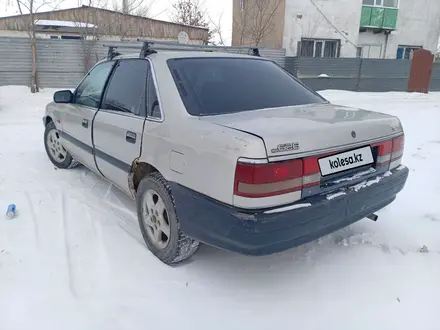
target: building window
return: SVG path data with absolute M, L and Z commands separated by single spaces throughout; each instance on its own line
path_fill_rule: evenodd
M 361 57 L 364 58 L 369 58 L 378 59 L 382 57 L 382 45 L 378 44 L 363 44 L 365 45 L 360 45 L 361 50 L 362 49 L 361 53 Z
M 50 36 L 50 39 L 60 39 L 59 36 Z
M 397 8 L 398 8 L 398 0 L 363 0 L 363 5 L 365 5 L 377 7 Z
M 84 38 L 81 36 L 64 35 L 63 35 L 62 34 L 61 39 L 75 40 L 79 40 Z
M 241 11 L 244 11 L 245 7 L 245 0 L 240 0 L 240 7 Z
M 339 50 L 340 40 L 324 39 L 310 39 L 302 38 L 300 45 L 300 56 L 307 57 L 325 57 L 330 58 L 339 57 Z
M 405 59 L 407 60 L 412 59 L 412 55 L 414 51 L 414 50 L 418 50 L 424 48 L 420 46 L 413 46 L 399 45 L 397 50 L 397 54 L 396 58 L 399 59 Z

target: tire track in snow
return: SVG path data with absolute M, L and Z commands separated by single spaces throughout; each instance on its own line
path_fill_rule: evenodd
M 77 299 L 77 292 L 75 286 L 75 282 L 72 262 L 72 258 L 68 235 L 67 231 L 69 230 L 67 223 L 66 215 L 65 202 L 65 197 L 63 192 L 61 192 L 61 212 L 63 228 L 65 250 L 67 266 L 68 278 L 69 289 L 72 295 Z
M 24 193 L 26 200 L 27 201 L 29 205 L 30 217 L 32 221 L 34 229 L 34 233 L 37 250 L 40 246 L 40 236 L 39 232 L 38 223 L 36 219 L 36 215 L 35 210 L 28 191 L 25 191 Z
M 93 296 L 97 294 L 105 294 L 111 290 L 111 278 L 112 274 L 109 254 L 108 250 L 110 246 L 105 243 L 107 229 L 112 227 L 108 226 L 103 227 L 103 224 L 112 223 L 107 220 L 111 216 L 111 212 L 96 206 L 90 202 L 90 196 L 71 191 L 62 195 L 62 212 L 65 248 L 69 275 L 69 285 L 74 296 L 81 299 L 85 296 Z M 109 243 L 113 240 L 109 238 Z

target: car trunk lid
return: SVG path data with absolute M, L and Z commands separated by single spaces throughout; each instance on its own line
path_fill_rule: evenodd
M 204 117 L 200 118 L 212 123 L 235 129 L 259 136 L 264 141 L 268 158 L 292 155 L 292 159 L 296 155 L 311 153 L 322 153 L 331 149 L 349 150 L 351 146 L 388 137 L 401 131 L 400 121 L 395 117 L 380 113 L 324 103 L 302 106 L 296 106 L 243 112 L 232 114 Z

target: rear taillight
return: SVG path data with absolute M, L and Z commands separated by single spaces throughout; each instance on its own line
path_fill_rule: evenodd
M 238 196 L 255 198 L 262 197 L 267 197 L 279 195 L 301 190 L 305 187 L 310 187 L 319 184 L 321 177 L 316 157 L 308 159 L 301 159 L 283 162 L 264 164 L 251 164 L 238 162 L 236 166 L 234 189 L 234 194 Z
M 303 161 L 304 172 L 303 175 L 303 188 L 309 188 L 320 184 L 321 179 L 321 175 L 319 166 L 318 161 L 318 157 L 311 157 L 309 158 L 304 158 Z
M 265 197 L 277 195 L 299 190 L 302 188 L 302 177 L 303 169 L 301 160 L 269 164 L 257 164 L 237 163 L 236 168 L 234 190 L 235 195 L 246 197 Z
M 396 168 L 401 165 L 402 155 L 403 157 L 404 145 L 404 135 L 400 136 L 400 137 L 393 139 L 393 144 L 391 157 L 390 170 Z
M 385 166 L 389 165 L 389 170 L 393 169 L 397 167 L 401 164 L 401 159 L 403 155 L 404 145 L 404 134 L 392 140 L 386 141 L 374 146 L 378 146 L 378 152 L 377 163 L 375 163 L 379 166 Z
M 245 163 L 239 161 L 236 166 L 234 186 L 234 195 L 238 196 L 254 198 L 267 197 L 289 193 L 316 186 L 321 183 L 321 177 L 318 159 L 332 154 L 323 154 L 318 156 L 282 162 L 261 164 Z M 376 166 L 389 166 L 390 170 L 400 166 L 404 145 L 404 136 L 402 135 L 394 139 L 373 145 L 378 148 L 378 152 Z

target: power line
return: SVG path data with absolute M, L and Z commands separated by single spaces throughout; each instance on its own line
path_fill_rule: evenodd
M 340 34 L 343 38 L 357 49 L 358 46 L 355 44 L 349 39 L 347 37 L 344 33 L 339 30 L 323 12 L 315 3 L 313 0 L 309 0 L 311 3 L 319 12 L 330 25 Z

